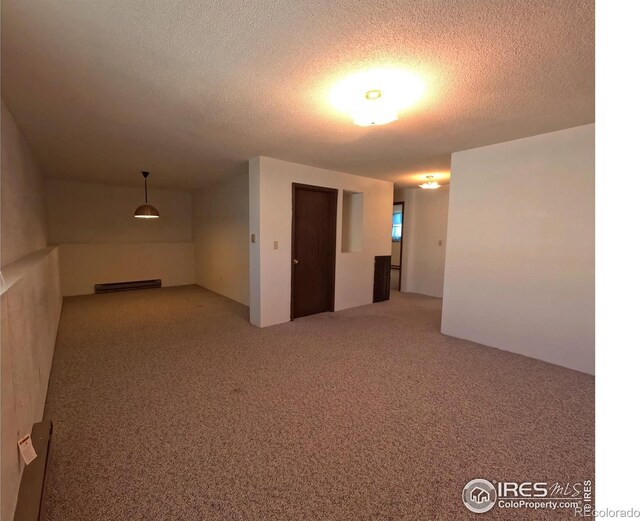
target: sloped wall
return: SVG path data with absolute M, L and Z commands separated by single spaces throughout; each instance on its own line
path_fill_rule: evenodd
M 17 447 L 17 440 L 31 430 L 32 424 L 42 419 L 62 302 L 59 279 L 57 247 L 47 247 L 46 216 L 43 193 L 43 180 L 36 164 L 9 111 L 2 105 L 2 173 L 1 177 L 2 207 L 1 235 L 2 239 L 2 278 L 0 302 L 1 324 L 1 402 L 2 424 L 1 469 L 1 518 L 8 521 L 13 518 L 23 466 Z

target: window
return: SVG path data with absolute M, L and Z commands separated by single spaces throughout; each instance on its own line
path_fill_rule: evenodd
M 392 235 L 392 242 L 400 242 L 402 238 L 402 206 L 396 205 L 393 212 Z

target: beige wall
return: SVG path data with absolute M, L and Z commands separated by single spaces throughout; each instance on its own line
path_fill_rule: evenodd
M 49 242 L 57 244 L 116 243 L 155 243 L 192 242 L 191 213 L 191 193 L 169 190 L 153 190 L 153 174 L 149 178 L 149 202 L 158 209 L 161 215 L 160 219 L 137 219 L 133 217 L 135 209 L 144 202 L 143 178 L 140 174 L 140 187 L 133 187 L 51 179 L 46 184 L 49 231 Z
M 392 219 L 393 186 L 390 182 L 321 169 L 264 157 L 251 159 L 249 168 L 250 184 L 250 233 L 256 233 L 257 242 L 250 245 L 251 297 L 251 322 L 262 327 L 290 321 L 291 270 L 292 182 L 335 188 L 339 190 L 337 224 L 335 306 L 336 310 L 372 303 L 374 255 L 391 255 L 391 243 L 390 239 Z M 361 252 L 342 252 L 342 199 L 344 190 L 363 193 L 363 214 Z M 273 249 L 274 241 L 278 241 L 279 249 Z
M 2 425 L 1 462 L 1 518 L 8 520 L 13 518 L 21 474 L 23 467 L 17 448 L 17 439 L 30 431 L 33 423 L 41 421 L 43 412 L 62 301 L 58 270 L 58 250 L 47 246 L 42 177 L 9 111 L 2 104 L 2 170 L 1 174 L 2 212 L 1 230 L 2 270 L 0 306 L 1 320 L 1 405 Z
M 246 305 L 249 305 L 249 178 L 247 173 L 217 183 L 212 189 L 202 193 L 193 194 L 193 217 L 195 257 L 195 276 L 197 284 Z
M 1 103 L 1 170 L 2 174 L 0 195 L 1 243 L 1 266 L 8 264 L 35 250 L 43 248 L 47 245 L 47 232 L 43 182 L 42 177 L 24 139 L 19 131 L 9 110 Z
M 59 245 L 61 286 L 64 296 L 94 294 L 94 284 L 99 283 L 156 279 L 161 279 L 163 287 L 195 284 L 194 265 L 194 250 L 193 243 L 151 243 L 63 244 Z
M 362 252 L 363 206 L 363 194 L 344 191 L 342 193 L 342 231 L 341 252 Z
M 401 243 L 399 242 L 395 242 L 391 241 L 391 245 L 392 251 L 391 253 L 392 257 L 391 264 L 394 266 L 398 266 L 400 265 L 401 255 Z
M 593 124 L 453 154 L 442 326 L 443 333 L 522 354 L 589 373 L 594 373 L 594 156 L 595 128 Z
M 403 200 L 405 204 L 403 239 L 402 282 L 402 291 L 424 294 L 429 296 L 442 297 L 443 293 L 447 231 L 449 187 L 445 185 L 436 190 L 407 189 L 396 192 L 396 200 Z
M 154 190 L 150 182 L 149 200 L 160 212 L 160 220 L 137 219 L 133 217 L 134 210 L 145 201 L 141 175 L 139 187 L 127 187 L 61 180 L 48 180 L 46 185 L 49 228 L 49 242 L 60 244 L 61 280 L 63 296 L 93 293 L 95 283 L 161 278 L 164 286 L 191 284 L 195 283 L 191 196 L 188 192 Z

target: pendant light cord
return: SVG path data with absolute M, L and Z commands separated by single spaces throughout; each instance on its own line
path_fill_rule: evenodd
M 147 189 L 147 177 L 149 176 L 149 172 L 147 171 L 143 171 L 141 172 L 144 178 L 145 188 L 145 204 L 148 204 Z

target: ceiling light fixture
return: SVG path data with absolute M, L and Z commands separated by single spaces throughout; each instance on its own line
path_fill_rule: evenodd
M 441 185 L 434 180 L 434 176 L 430 175 L 426 176 L 426 182 L 419 185 L 420 188 L 425 189 L 436 189 L 440 187 Z
M 381 95 L 376 98 L 371 98 L 367 97 L 368 92 L 365 97 L 368 101 L 366 104 L 359 107 L 355 107 L 351 112 L 351 116 L 355 124 L 359 126 L 370 126 L 387 124 L 397 120 L 398 118 L 397 110 L 389 104 L 384 102 Z
M 158 210 L 154 207 L 148 204 L 147 187 L 147 177 L 149 176 L 149 172 L 143 171 L 142 174 L 144 178 L 145 188 L 145 204 L 138 207 L 134 213 L 134 217 L 138 218 L 147 219 L 155 219 L 159 218 L 159 214 Z
M 362 126 L 383 125 L 398 119 L 398 112 L 404 110 L 418 101 L 422 96 L 425 90 L 424 83 L 420 78 L 406 71 L 391 69 L 376 69 L 358 73 L 348 77 L 336 85 L 330 93 L 330 101 L 339 111 L 348 113 L 356 125 Z

